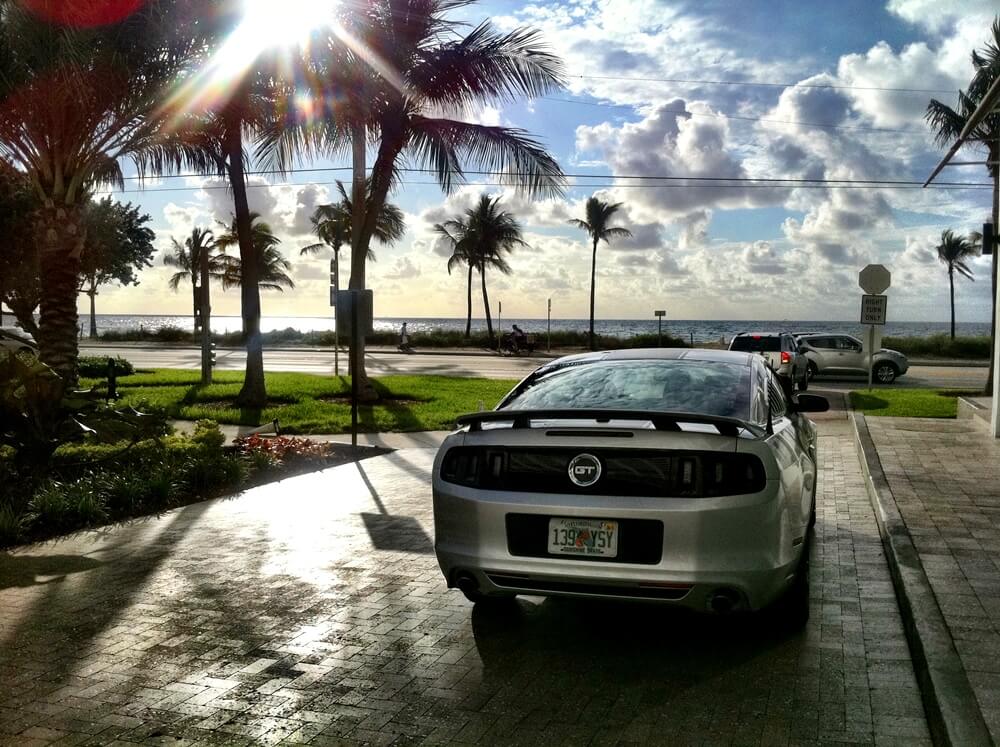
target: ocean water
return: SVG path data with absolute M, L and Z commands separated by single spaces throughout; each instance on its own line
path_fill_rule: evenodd
M 802 332 L 817 331 L 860 335 L 862 328 L 857 322 L 830 321 L 692 320 L 678 320 L 664 319 L 662 327 L 664 333 L 695 342 L 717 341 L 723 335 L 728 341 L 734 334 L 744 331 L 775 332 L 779 331 Z M 193 330 L 193 320 L 190 316 L 154 315 L 97 315 L 98 332 L 141 328 L 153 330 L 168 326 Z M 378 331 L 397 331 L 405 320 L 410 333 L 423 332 L 437 329 L 465 331 L 465 318 L 406 318 L 387 317 L 375 319 L 374 325 Z M 333 319 L 326 317 L 263 317 L 262 330 L 266 332 L 292 328 L 302 331 L 324 331 L 333 329 Z M 638 334 L 657 332 L 657 320 L 595 320 L 595 331 L 600 334 L 628 337 Z M 949 332 L 949 322 L 889 322 L 883 329 L 883 336 L 923 336 Z M 500 318 L 499 325 L 507 331 L 514 323 L 529 333 L 544 334 L 547 328 L 546 319 Z M 586 331 L 589 325 L 587 319 L 552 319 L 551 331 Z M 224 332 L 238 331 L 241 327 L 241 318 L 233 316 L 212 316 L 213 331 Z M 990 324 L 962 322 L 956 325 L 957 334 L 965 336 L 990 334 Z M 486 331 L 485 319 L 473 319 L 473 329 Z M 88 324 L 86 317 L 81 317 L 81 324 Z

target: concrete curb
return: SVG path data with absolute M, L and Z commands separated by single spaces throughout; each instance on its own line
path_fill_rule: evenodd
M 992 741 L 973 690 L 929 582 L 885 476 L 864 415 L 850 413 L 866 486 L 875 515 L 891 574 L 933 741 L 938 745 L 991 745 Z
M 385 354 L 404 356 L 416 354 L 421 355 L 444 356 L 487 357 L 504 357 L 494 351 L 464 348 L 426 348 L 414 349 L 410 354 L 388 346 L 366 346 L 366 353 Z M 144 350 L 185 350 L 200 353 L 200 347 L 185 343 L 113 342 L 102 343 L 84 343 L 79 346 L 82 355 L 92 351 L 99 351 L 103 348 L 118 348 Z M 332 353 L 332 347 L 284 345 L 280 346 L 265 346 L 265 352 L 299 352 Z M 520 357 L 547 361 L 557 357 L 583 351 L 575 349 L 557 353 L 538 352 Z M 243 351 L 241 346 L 217 346 L 216 351 Z M 347 348 L 341 347 L 341 353 L 347 356 Z

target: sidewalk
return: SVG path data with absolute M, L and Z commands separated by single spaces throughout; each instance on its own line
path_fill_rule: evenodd
M 894 502 L 915 549 L 917 570 L 921 565 L 994 743 L 1000 743 L 1000 443 L 987 437 L 984 429 L 971 420 L 943 420 L 868 417 L 867 424 L 890 494 L 881 498 Z

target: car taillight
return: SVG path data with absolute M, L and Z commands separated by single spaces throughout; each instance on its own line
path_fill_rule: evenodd
M 480 449 L 464 448 L 456 448 L 449 451 L 442 462 L 441 473 L 442 478 L 448 482 L 470 486 L 474 486 L 478 483 L 481 454 Z
M 789 352 L 782 351 L 780 355 L 782 364 L 789 364 L 791 361 L 791 356 Z

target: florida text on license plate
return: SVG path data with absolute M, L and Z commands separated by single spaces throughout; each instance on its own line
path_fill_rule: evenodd
M 551 518 L 549 522 L 548 541 L 548 553 L 559 554 L 607 557 L 616 557 L 618 548 L 618 522 L 604 520 L 565 518 Z

